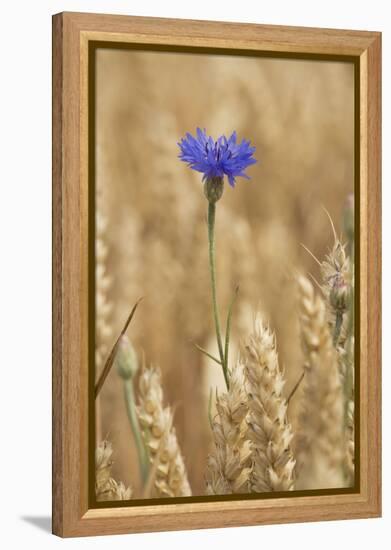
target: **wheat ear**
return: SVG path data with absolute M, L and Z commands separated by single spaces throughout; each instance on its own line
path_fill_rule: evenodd
M 95 244 L 96 262 L 95 272 L 96 292 L 96 336 L 95 359 L 95 371 L 97 376 L 99 376 L 108 352 L 108 347 L 112 334 L 110 320 L 112 309 L 112 303 L 109 298 L 111 285 L 112 282 L 107 270 L 107 265 L 108 247 L 106 242 L 107 226 L 107 219 L 102 211 L 102 193 L 98 191 L 97 196 L 96 225 L 96 240 Z M 96 427 L 96 439 L 99 443 L 102 438 L 102 419 L 101 402 L 99 398 L 95 401 Z
M 298 451 L 299 472 L 297 488 L 304 489 L 309 488 L 313 489 L 344 486 L 343 466 L 344 454 L 343 428 L 344 422 L 344 410 L 341 380 L 339 372 L 337 354 L 333 346 L 331 335 L 327 320 L 326 306 L 321 297 L 315 294 L 313 286 L 308 279 L 299 276 L 298 280 L 299 296 L 299 311 L 301 338 L 305 364 L 305 372 L 303 394 L 303 408 L 300 418 L 300 441 Z
M 248 417 L 248 436 L 252 443 L 252 461 L 253 465 L 250 482 L 252 492 L 285 491 L 293 490 L 295 462 L 291 447 L 291 442 L 293 435 L 292 429 L 287 417 L 287 402 L 283 395 L 284 378 L 279 366 L 274 334 L 264 324 L 261 318 L 258 314 L 254 323 L 254 329 L 244 348 L 243 353 L 249 412 Z
M 98 208 L 96 216 L 96 317 L 96 366 L 98 373 L 103 364 L 109 351 L 108 347 L 112 334 L 112 330 L 110 324 L 110 317 L 112 309 L 112 304 L 109 298 L 109 292 L 112 284 L 111 277 L 108 275 L 106 263 L 107 263 L 108 249 L 106 242 L 107 220 L 102 211 Z
M 247 438 L 247 429 L 246 416 L 248 411 L 246 395 L 244 385 L 244 368 L 242 363 L 237 362 L 230 373 L 230 385 L 229 390 L 216 398 L 216 404 L 217 414 L 212 423 L 212 428 L 214 444 L 214 450 L 209 456 L 206 476 L 207 494 L 221 494 L 244 493 L 250 492 L 251 455 L 250 442 Z
M 139 405 L 137 411 L 144 441 L 149 453 L 150 463 L 155 470 L 155 477 L 151 493 L 152 497 L 170 497 L 191 496 L 191 491 L 183 459 L 173 425 L 173 414 L 170 407 L 163 407 L 163 392 L 161 384 L 161 371 L 155 367 L 144 368 L 139 380 Z
M 113 479 L 111 475 L 113 461 L 112 460 L 113 449 L 111 443 L 105 440 L 100 443 L 96 449 L 95 458 L 96 475 L 95 482 L 96 500 L 101 501 L 130 500 L 132 492 L 130 487 L 126 488 L 124 484 Z

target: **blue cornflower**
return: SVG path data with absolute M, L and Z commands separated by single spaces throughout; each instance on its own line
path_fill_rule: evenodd
M 235 177 L 242 177 L 250 179 L 244 172 L 247 167 L 257 162 L 255 158 L 252 156 L 255 151 L 255 147 L 251 147 L 249 141 L 243 139 L 241 143 L 236 142 L 237 137 L 235 130 L 228 139 L 224 135 L 219 137 L 216 141 L 199 128 L 197 128 L 197 137 L 193 137 L 189 132 L 178 144 L 181 151 L 179 157 L 182 161 L 187 163 L 192 169 L 203 173 L 203 180 L 215 178 L 222 178 L 226 175 L 231 186 L 235 187 Z

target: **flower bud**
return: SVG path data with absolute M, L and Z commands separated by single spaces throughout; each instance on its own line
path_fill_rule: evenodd
M 211 178 L 207 178 L 204 184 L 204 193 L 206 197 L 210 203 L 216 203 L 222 196 L 224 188 L 224 182 L 222 177 L 213 177 Z
M 337 275 L 331 288 L 329 297 L 330 303 L 333 309 L 342 313 L 344 313 L 348 309 L 350 297 L 350 290 L 349 286 L 345 281 L 341 274 Z
M 115 359 L 115 363 L 117 370 L 118 374 L 125 380 L 130 379 L 135 375 L 138 369 L 138 362 L 136 353 L 127 336 L 122 335 L 118 343 L 116 355 Z

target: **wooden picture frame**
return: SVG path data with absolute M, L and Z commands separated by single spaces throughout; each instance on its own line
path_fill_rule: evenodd
M 53 533 L 62 537 L 295 522 L 376 517 L 381 514 L 381 375 L 381 289 L 381 34 L 376 32 L 288 27 L 74 13 L 63 13 L 53 16 Z M 358 263 L 360 286 L 359 300 L 360 310 L 359 435 L 359 485 L 350 493 L 314 495 L 298 495 L 293 498 L 269 498 L 147 505 L 130 507 L 90 507 L 88 494 L 89 478 L 88 418 L 91 413 L 88 396 L 92 386 L 88 374 L 88 342 L 91 335 L 88 320 L 89 280 L 88 276 L 89 186 L 88 160 L 89 148 L 89 116 L 88 93 L 90 43 L 106 41 L 166 46 L 273 52 L 277 55 L 306 56 L 347 56 L 356 63 L 358 80 L 357 109 L 359 124 L 359 203 L 357 207 L 360 234 Z

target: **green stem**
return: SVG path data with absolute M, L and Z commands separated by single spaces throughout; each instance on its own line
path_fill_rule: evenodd
M 337 347 L 339 340 L 342 326 L 343 318 L 343 313 L 339 311 L 337 311 L 336 315 L 334 331 L 333 337 L 333 341 L 334 347 Z
M 149 465 L 148 455 L 142 438 L 139 424 L 136 412 L 134 388 L 132 379 L 131 378 L 124 381 L 124 392 L 127 412 L 136 445 L 141 475 L 144 485 L 148 477 Z
M 219 354 L 223 370 L 224 377 L 226 384 L 228 390 L 229 388 L 229 384 L 228 375 L 225 363 L 222 341 L 220 323 L 217 305 L 216 284 L 215 252 L 214 232 L 216 207 L 215 203 L 209 202 L 208 213 L 208 229 L 209 251 L 209 260 L 211 277 L 212 297 L 214 320 Z
M 212 399 L 213 397 L 212 388 L 210 388 L 208 404 L 208 418 L 210 426 L 210 427 L 213 431 L 213 427 L 212 408 Z
M 345 401 L 345 426 L 347 425 L 348 407 L 349 401 L 353 399 L 353 371 L 352 373 L 353 367 L 354 357 L 352 357 L 350 349 L 351 347 L 350 340 L 353 336 L 349 336 L 347 340 L 347 351 L 345 367 L 344 385 Z
M 345 348 L 347 352 L 345 356 L 344 388 L 345 398 L 345 431 L 348 424 L 348 413 L 349 401 L 355 398 L 353 394 L 354 388 L 353 374 L 354 364 L 354 355 L 351 354 L 351 344 L 354 337 L 354 292 L 352 288 L 350 296 L 349 308 L 348 311 L 347 334 Z

